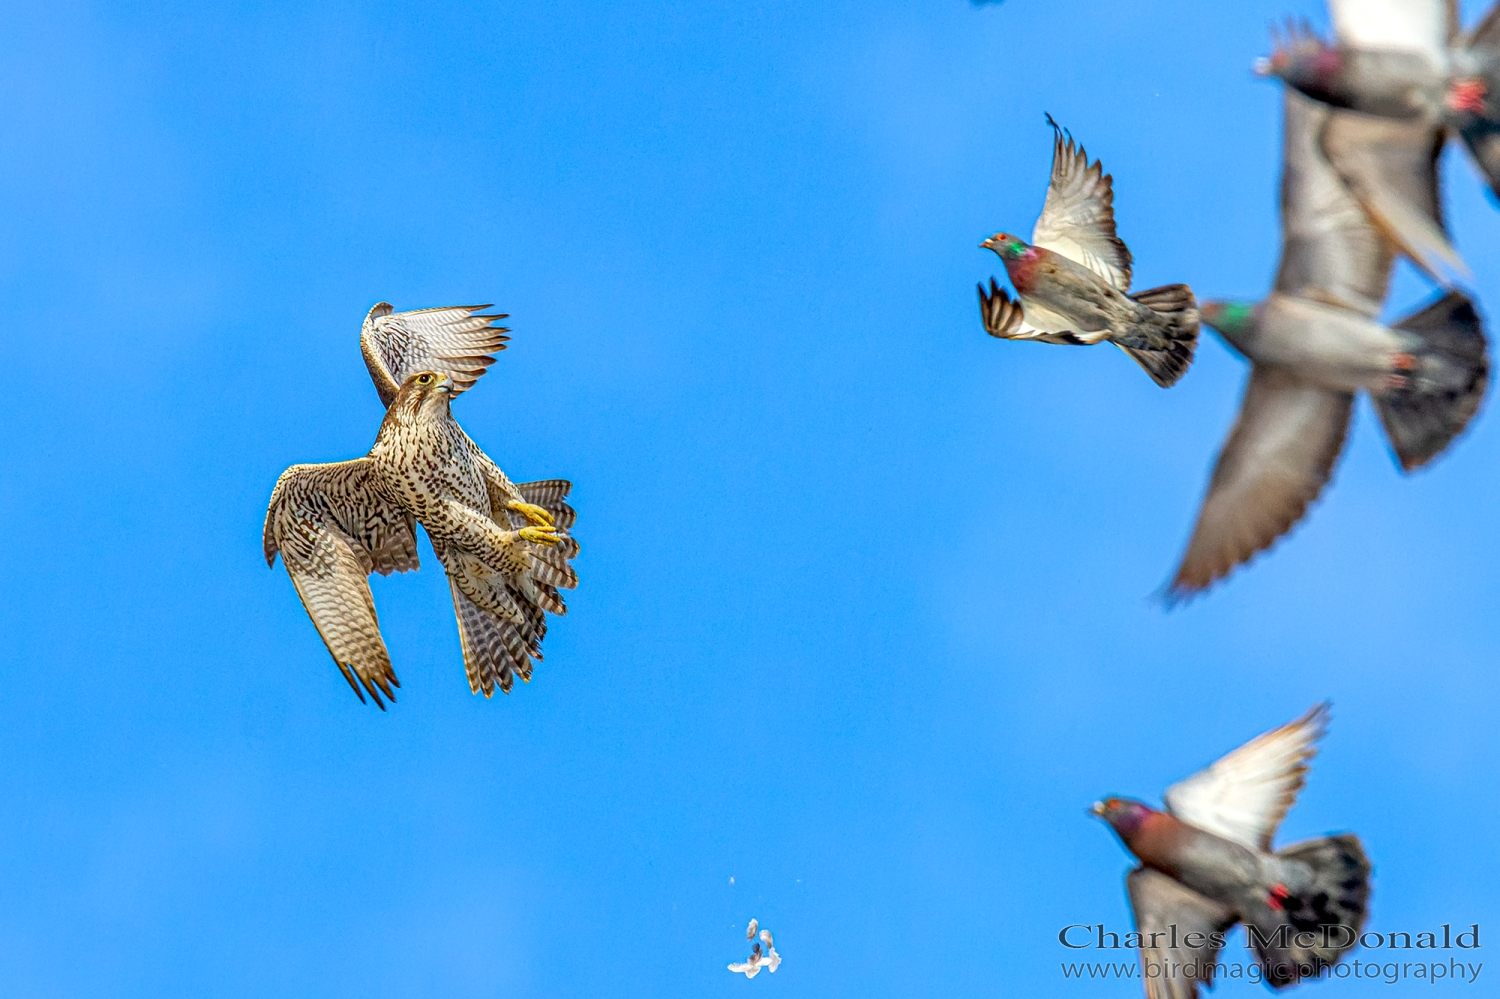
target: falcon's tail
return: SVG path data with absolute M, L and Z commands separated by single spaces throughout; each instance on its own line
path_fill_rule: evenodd
M 1488 383 L 1488 363 L 1483 325 L 1470 299 L 1459 291 L 1447 293 L 1427 307 L 1395 324 L 1395 329 L 1420 336 L 1421 344 L 1412 351 L 1412 367 L 1398 373 L 1404 384 L 1372 398 L 1392 446 L 1404 470 L 1411 471 L 1439 454 L 1468 423 L 1478 409 Z
M 1189 286 L 1181 283 L 1144 290 L 1131 296 L 1133 300 L 1151 309 L 1163 321 L 1146 331 L 1149 338 L 1155 342 L 1147 347 L 1134 347 L 1117 344 L 1131 357 L 1162 387 L 1169 387 L 1178 381 L 1192 363 L 1199 333 L 1200 316 L 1195 297 Z
M 516 484 L 516 488 L 520 493 L 525 501 L 541 507 L 553 515 L 557 527 L 565 529 L 573 526 L 576 520 L 576 512 L 565 500 L 571 490 L 572 483 L 567 480 L 555 479 Z
M 459 629 L 465 667 L 472 691 L 491 698 L 497 686 L 503 693 L 510 693 L 516 675 L 529 682 L 532 674 L 532 659 L 541 660 L 540 643 L 546 629 L 545 616 L 538 607 L 526 606 L 522 613 L 526 619 L 524 626 L 480 607 L 461 592 L 457 582 L 449 577 Z
M 1276 989 L 1316 975 L 1325 968 L 1338 963 L 1357 942 L 1366 917 L 1371 867 L 1357 837 L 1349 833 L 1292 845 L 1280 851 L 1275 857 L 1311 869 L 1311 879 L 1292 890 L 1285 884 L 1272 885 L 1261 910 L 1245 920 L 1249 939 L 1264 963 L 1265 980 Z

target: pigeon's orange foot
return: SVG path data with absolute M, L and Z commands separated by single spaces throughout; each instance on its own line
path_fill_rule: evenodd
M 1465 111 L 1478 115 L 1485 113 L 1485 99 L 1487 95 L 1487 85 L 1482 78 L 1467 78 L 1453 81 L 1450 85 L 1444 104 L 1450 109 L 1456 111 Z
M 1392 367 L 1399 371 L 1411 371 L 1415 369 L 1417 365 L 1417 359 L 1413 354 L 1406 352 L 1398 352 L 1393 356 Z

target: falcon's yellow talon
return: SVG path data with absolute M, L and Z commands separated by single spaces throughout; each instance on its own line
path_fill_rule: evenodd
M 561 540 L 554 527 L 531 526 L 520 529 L 517 533 L 520 540 L 547 545 L 554 545 Z
M 522 501 L 516 501 L 508 504 L 508 509 L 519 513 L 535 525 L 552 526 L 555 522 L 552 514 L 540 506 Z

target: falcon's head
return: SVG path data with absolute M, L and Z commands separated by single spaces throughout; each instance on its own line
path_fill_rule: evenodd
M 388 412 L 403 422 L 419 422 L 430 419 L 439 419 L 448 417 L 448 408 L 453 392 L 453 383 L 450 377 L 439 372 L 425 371 L 410 375 L 405 379 Z

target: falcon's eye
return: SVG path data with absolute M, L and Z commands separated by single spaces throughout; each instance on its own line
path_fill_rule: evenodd
M 433 380 L 433 376 L 430 374 L 423 374 L 418 376 L 417 381 L 419 385 L 429 385 Z

